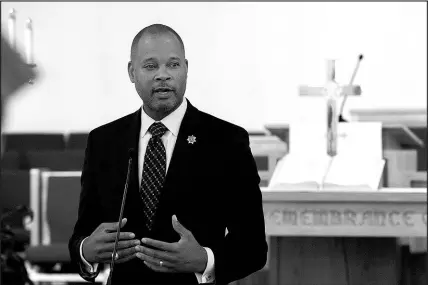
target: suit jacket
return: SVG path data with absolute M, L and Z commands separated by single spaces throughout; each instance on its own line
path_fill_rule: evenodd
M 157 209 L 152 231 L 148 233 L 144 225 L 143 204 L 139 195 L 138 160 L 134 159 L 123 217 L 129 219 L 122 231 L 135 233 L 138 239 L 148 237 L 168 242 L 175 242 L 179 240 L 179 236 L 172 227 L 172 215 L 176 214 L 179 221 L 191 231 L 200 245 L 211 248 L 214 253 L 216 284 L 225 284 L 242 278 L 260 269 L 266 264 L 267 248 L 261 192 L 259 186 L 260 180 L 250 148 L 248 133 L 242 128 L 214 117 L 198 110 L 189 103 L 181 125 Z M 138 149 L 138 144 L 141 121 L 141 108 L 136 112 L 93 130 L 89 133 L 81 182 L 81 190 L 78 217 L 69 245 L 71 259 L 82 267 L 79 251 L 80 242 L 88 236 L 103 222 L 117 222 L 127 173 L 128 153 L 129 148 Z M 115 265 L 112 284 L 198 284 L 194 273 L 159 273 L 148 269 L 140 259 L 136 258 L 128 262 Z M 191 144 L 186 140 L 193 135 L 197 141 Z M 89 281 L 94 281 L 81 271 L 80 275 Z M 225 228 L 229 231 L 225 237 Z

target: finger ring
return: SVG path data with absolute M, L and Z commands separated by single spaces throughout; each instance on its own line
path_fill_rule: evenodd
M 112 251 L 112 260 L 113 258 L 113 254 L 116 254 L 114 256 L 114 260 L 117 260 L 119 258 L 118 253 L 113 253 Z
M 160 261 L 159 263 L 161 268 L 163 265 L 163 261 Z

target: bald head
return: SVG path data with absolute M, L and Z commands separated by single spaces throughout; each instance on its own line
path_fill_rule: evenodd
M 181 38 L 174 30 L 167 26 L 159 24 L 155 24 L 147 27 L 140 31 L 134 38 L 131 49 L 131 59 L 128 63 L 128 72 L 130 80 L 135 86 L 137 92 L 143 102 L 143 109 L 146 114 L 155 120 L 159 121 L 175 110 L 182 103 L 186 88 L 187 80 L 188 63 L 184 53 L 184 46 Z
M 184 44 L 180 36 L 173 29 L 168 26 L 161 24 L 153 24 L 151 25 L 146 27 L 139 31 L 135 37 L 134 37 L 131 48 L 131 62 L 134 59 L 138 49 L 138 44 L 141 38 L 144 36 L 156 37 L 162 35 L 171 35 L 175 37 L 179 42 L 185 56 L 185 51 Z

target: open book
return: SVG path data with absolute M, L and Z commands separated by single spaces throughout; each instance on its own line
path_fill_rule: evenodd
M 352 122 L 350 123 L 340 123 L 338 127 L 338 154 L 333 157 L 327 155 L 326 148 L 325 125 L 319 124 L 296 123 L 290 127 L 290 153 L 279 161 L 276 167 L 267 190 L 298 190 L 302 191 L 325 190 L 375 190 L 379 189 L 385 163 L 382 156 L 382 127 L 380 123 L 372 122 Z
M 322 157 L 303 157 L 290 154 L 282 158 L 278 163 L 273 174 L 268 187 L 268 190 L 299 190 L 303 191 L 308 190 L 319 190 L 331 160 L 327 155 Z
M 382 186 L 381 181 L 385 164 L 385 159 L 380 160 L 368 159 L 363 160 L 356 157 L 339 156 L 333 158 L 327 171 L 321 188 L 324 190 L 352 190 L 356 191 L 373 190 L 378 190 Z
M 375 190 L 379 190 L 385 162 L 385 160 L 364 160 L 353 157 L 339 156 L 331 157 L 327 156 L 315 158 L 306 158 L 289 155 L 280 160 L 269 183 L 268 190 L 289 191 L 340 190 L 352 190 L 356 191 Z

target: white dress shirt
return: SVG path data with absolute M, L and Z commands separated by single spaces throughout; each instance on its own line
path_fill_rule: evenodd
M 181 105 L 176 110 L 160 121 L 166 126 L 168 130 L 161 138 L 166 150 L 166 161 L 167 159 L 166 172 L 168 169 L 179 131 L 181 123 L 187 109 L 187 101 L 184 97 Z M 145 154 L 149 139 L 151 138 L 151 134 L 148 131 L 149 128 L 155 121 L 144 112 L 143 107 L 141 107 L 141 124 L 139 140 L 138 163 L 138 169 L 139 181 L 141 181 Z M 203 274 L 195 273 L 197 279 L 200 284 L 203 283 L 214 282 L 215 278 L 214 263 L 214 254 L 210 248 L 204 247 L 207 253 L 208 259 L 206 268 Z M 91 264 L 86 261 L 83 255 L 82 247 L 84 240 L 83 240 L 80 246 L 80 255 L 82 260 L 85 265 L 86 270 L 90 273 L 96 272 L 99 263 Z

